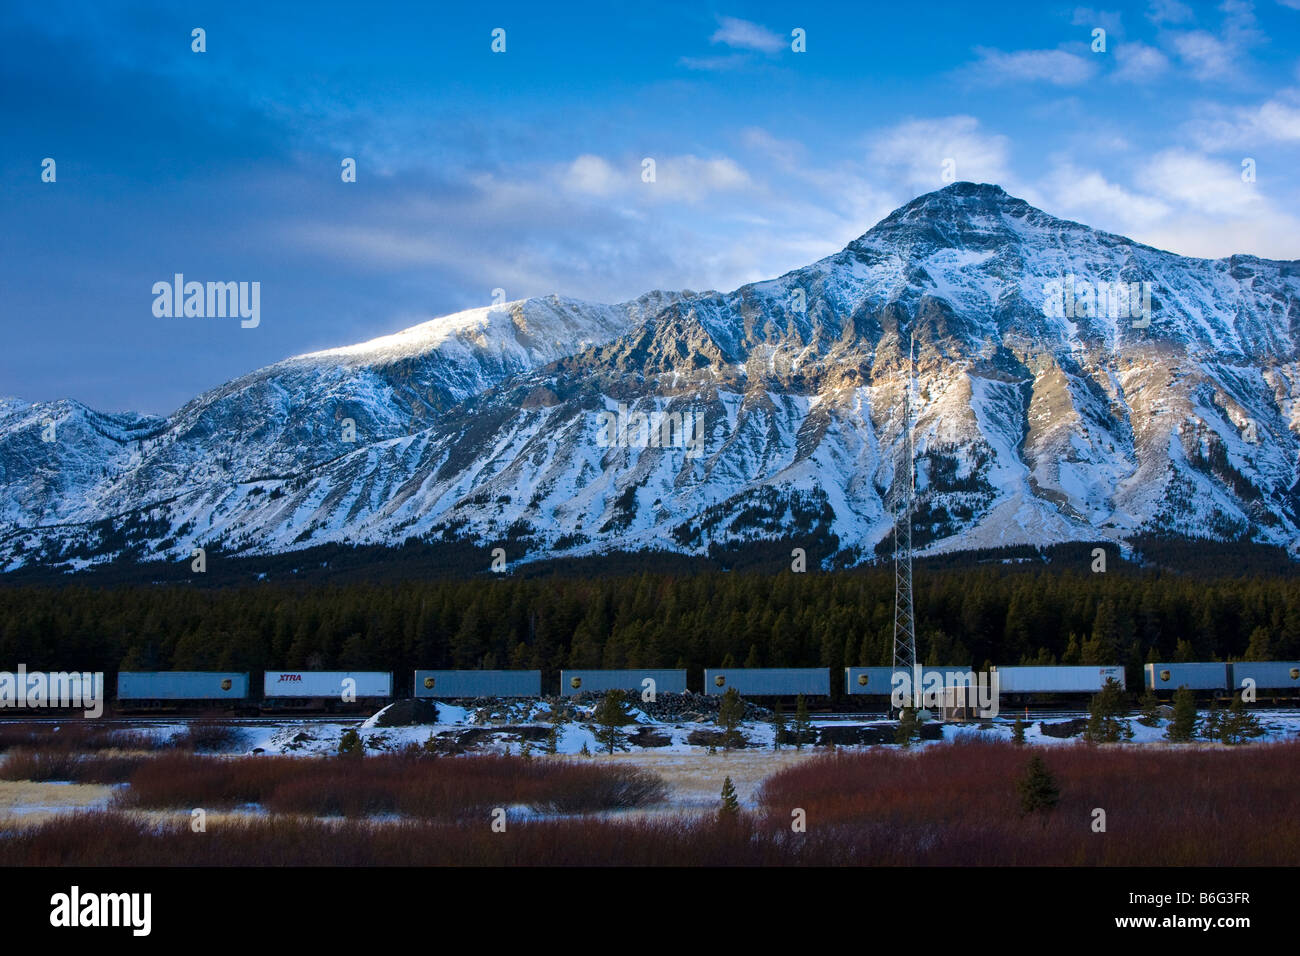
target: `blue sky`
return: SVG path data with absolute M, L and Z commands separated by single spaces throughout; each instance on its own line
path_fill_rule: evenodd
M 202 390 L 289 355 L 363 340 L 490 300 L 495 287 L 512 299 L 553 292 L 606 302 L 655 288 L 728 289 L 795 268 L 837 250 L 911 197 L 944 186 L 943 161 L 952 159 L 957 179 L 994 182 L 1048 211 L 1188 255 L 1300 258 L 1300 0 L 1190 4 L 1162 1 L 1090 8 L 1069 4 L 797 4 L 755 3 L 551 4 L 7 3 L 0 15 L 0 257 L 6 347 L 0 350 L 0 392 L 33 401 L 72 397 L 102 409 L 166 413 Z M 151 285 L 179 271 L 189 279 L 261 282 L 261 325 L 244 330 L 236 319 L 155 318 Z M 356 158 L 357 182 L 340 181 L 342 158 Z M 205 29 L 207 52 L 191 51 L 192 28 Z M 41 182 L 43 158 L 56 159 L 56 182 Z M 505 29 L 506 52 L 491 52 L 493 29 Z M 1242 159 L 1255 160 L 1256 181 L 1242 182 Z M 806 32 L 806 52 L 791 51 L 793 29 Z M 644 158 L 655 159 L 655 182 L 641 181 Z M 1094 29 L 1106 30 L 1106 51 L 1092 51 Z

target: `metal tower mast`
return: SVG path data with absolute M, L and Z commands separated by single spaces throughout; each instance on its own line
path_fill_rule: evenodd
M 902 403 L 903 418 L 900 448 L 895 465 L 892 500 L 894 516 L 894 555 L 896 584 L 894 622 L 894 671 L 905 670 L 912 680 L 912 706 L 918 706 L 920 690 L 916 656 L 912 579 L 912 531 L 915 484 L 914 449 L 911 408 L 914 373 L 914 346 L 909 329 L 909 365 Z

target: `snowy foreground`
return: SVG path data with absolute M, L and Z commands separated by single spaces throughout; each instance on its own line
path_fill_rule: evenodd
M 741 724 L 744 746 L 727 752 L 714 746 L 719 730 L 713 716 L 686 695 L 674 704 L 647 705 L 655 716 L 633 707 L 612 756 L 597 741 L 592 705 L 554 700 L 473 701 L 472 705 L 424 704 L 414 712 L 407 702 L 398 702 L 365 720 L 338 718 L 231 719 L 228 726 L 236 732 L 221 752 L 256 759 L 258 755 L 328 756 L 337 753 L 344 733 L 355 729 L 369 753 L 395 752 L 411 745 L 423 747 L 431 738 L 440 753 L 520 754 L 523 747 L 544 760 L 552 727 L 557 728 L 556 752 L 572 760 L 586 749 L 593 761 L 627 763 L 656 773 L 667 786 L 667 798 L 660 806 L 615 812 L 616 818 L 715 813 L 724 776 L 732 780 L 742 807 L 756 809 L 758 789 L 774 774 L 830 750 L 830 741 L 842 752 L 894 747 L 894 722 L 862 715 L 827 715 L 811 720 L 820 745 L 773 750 L 773 724 L 758 718 Z M 30 825 L 72 811 L 109 809 L 114 792 L 128 785 L 0 780 L 0 825 Z M 989 720 L 925 726 L 918 749 L 965 739 L 1010 740 L 1020 711 Z M 1076 713 L 1029 713 L 1025 734 L 1026 744 L 1056 747 L 1080 743 L 1087 715 Z M 1244 748 L 1300 737 L 1300 709 L 1254 710 L 1266 733 Z M 187 729 L 188 720 L 124 720 L 113 732 L 146 734 L 165 744 Z M 1132 717 L 1132 746 L 1164 747 L 1165 719 L 1148 728 Z M 266 812 L 254 804 L 227 813 L 259 815 Z M 383 725 L 411 717 L 435 719 L 401 726 Z M 510 807 L 511 817 L 534 816 L 529 807 Z M 1211 748 L 1223 745 L 1202 743 L 1189 746 Z
M 321 755 L 337 753 L 340 736 L 348 729 L 356 729 L 370 752 L 396 751 L 410 744 L 423 744 L 431 737 L 445 742 L 456 741 L 469 753 L 519 753 L 525 744 L 534 755 L 544 753 L 551 712 L 548 702 L 532 701 L 473 708 L 439 703 L 437 723 L 394 727 L 382 726 L 384 710 L 363 722 L 336 720 L 300 721 L 249 727 L 249 753 Z M 620 729 L 619 754 L 704 754 L 710 749 L 707 739 L 719 730 L 712 720 L 658 720 L 633 707 L 628 716 L 635 722 Z M 884 743 L 836 744 L 841 747 L 891 746 L 895 724 L 889 720 L 840 716 L 811 720 L 820 738 L 860 736 L 883 738 Z M 1080 741 L 1085 713 L 1061 713 L 1048 716 L 1031 715 L 1025 731 L 1026 744 L 1064 745 Z M 572 718 L 559 726 L 556 750 L 560 754 L 599 753 L 604 749 L 597 739 L 597 726 L 590 721 L 594 705 L 571 707 Z M 920 747 L 972 737 L 993 740 L 1011 740 L 1016 713 L 991 720 L 941 724 L 934 739 L 919 741 Z M 1254 711 L 1267 733 L 1259 741 L 1300 737 L 1300 710 L 1260 710 Z M 766 721 L 745 721 L 740 728 L 746 742 L 745 754 L 773 749 L 774 728 Z M 1168 721 L 1161 719 L 1155 727 L 1145 727 L 1135 719 L 1130 720 L 1134 744 L 1162 744 Z M 804 746 L 804 752 L 819 752 L 825 748 Z

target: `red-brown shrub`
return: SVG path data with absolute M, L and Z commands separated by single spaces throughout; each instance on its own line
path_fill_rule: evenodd
M 788 828 L 792 808 L 806 810 L 809 835 L 840 845 L 835 854 L 845 862 L 881 864 L 992 865 L 1258 865 L 1291 863 L 1300 858 L 1300 824 L 1291 808 L 1300 782 L 1300 742 L 1228 748 L 1197 748 L 1076 745 L 1036 749 L 1061 788 L 1060 804 L 1050 814 L 1021 819 L 1015 785 L 1032 751 L 1006 744 L 973 742 L 931 747 L 910 754 L 887 749 L 829 755 L 784 770 L 766 781 L 759 795 L 768 828 Z M 1093 831 L 1094 809 L 1105 810 L 1106 832 Z
M 41 751 L 15 748 L 0 758 L 0 780 L 27 780 L 36 782 L 57 781 L 109 784 L 125 782 L 149 758 L 141 755 L 80 754 L 62 751 Z
M 560 812 L 589 812 L 646 805 L 663 798 L 663 783 L 654 775 L 627 766 L 596 766 L 574 761 L 495 756 L 419 759 L 404 755 L 380 755 L 361 759 L 278 757 L 227 758 L 169 754 L 148 761 L 130 778 L 131 787 L 117 798 L 123 807 L 174 808 L 223 808 L 256 802 L 272 812 L 330 816 L 396 813 L 414 817 L 451 818 L 476 815 L 492 807 L 522 805 Z
M 0 723 L 0 754 L 14 747 L 35 748 L 44 751 L 73 752 L 90 752 L 108 749 L 153 751 L 167 748 L 167 742 L 153 735 L 131 730 L 125 725 L 74 717 L 62 722 L 28 722 Z

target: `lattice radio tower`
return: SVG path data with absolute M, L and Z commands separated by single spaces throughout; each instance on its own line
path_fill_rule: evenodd
M 916 648 L 912 580 L 912 532 L 915 486 L 914 449 L 912 422 L 912 392 L 914 377 L 914 345 L 909 328 L 909 365 L 902 403 L 902 439 L 894 470 L 892 505 L 894 516 L 894 556 L 896 579 L 894 625 L 894 671 L 905 670 L 912 682 L 913 707 L 917 702 Z

